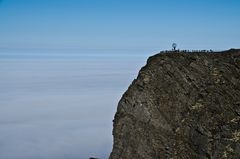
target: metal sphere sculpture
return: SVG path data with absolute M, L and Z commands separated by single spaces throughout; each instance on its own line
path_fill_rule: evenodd
M 178 44 L 174 43 L 172 45 L 174 52 L 176 49 L 177 45 Z

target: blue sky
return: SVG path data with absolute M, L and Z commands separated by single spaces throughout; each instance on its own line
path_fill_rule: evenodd
M 0 123 L 0 158 L 9 159 L 36 159 L 40 158 L 53 159 L 66 159 L 87 158 L 94 156 L 101 158 L 107 158 L 112 148 L 112 121 L 119 99 L 145 63 L 148 56 L 156 53 L 161 50 L 170 49 L 173 42 L 177 42 L 179 49 L 212 49 L 219 50 L 240 47 L 240 0 L 98 0 L 0 0 Z
M 218 50 L 239 47 L 240 41 L 240 8 L 240 1 L 238 0 L 176 0 L 93 0 L 0 0 L 0 53 L 9 50 L 52 50 L 56 49 L 61 50 L 92 50 L 96 51 L 107 50 L 113 51 L 120 50 L 149 52 L 171 48 L 171 43 L 176 42 L 180 49 L 214 49 Z

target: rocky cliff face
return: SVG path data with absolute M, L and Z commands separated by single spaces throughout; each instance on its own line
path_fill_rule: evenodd
M 181 53 L 161 53 L 149 58 L 146 65 L 140 71 L 138 76 L 129 87 L 119 102 L 115 116 L 113 133 L 114 139 L 114 144 L 110 159 L 185 159 L 219 159 L 223 158 L 230 159 L 240 159 L 240 50 L 231 50 L 217 53 Z

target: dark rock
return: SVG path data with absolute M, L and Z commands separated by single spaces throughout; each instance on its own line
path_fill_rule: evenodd
M 240 159 L 240 50 L 232 49 L 230 51 L 205 53 L 207 52 L 185 53 L 181 52 L 175 53 L 161 53 L 149 58 L 146 65 L 140 71 L 138 76 L 129 87 L 120 100 L 115 116 L 113 133 L 114 139 L 114 144 L 110 159 L 161 159 L 165 158 L 178 159 L 219 159 L 221 158 Z

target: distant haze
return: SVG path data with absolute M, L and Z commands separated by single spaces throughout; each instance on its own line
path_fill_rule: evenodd
M 119 57 L 110 57 L 107 59 L 88 58 L 83 56 L 81 57 L 67 59 L 61 58 L 45 58 L 41 59 L 33 58 L 4 58 L 0 59 L 0 132 L 0 158 L 7 159 L 44 159 L 64 159 L 87 158 L 91 156 L 96 156 L 102 158 L 107 158 L 112 148 L 112 122 L 118 101 L 123 93 L 136 75 L 138 70 L 145 62 L 146 57 L 140 56 L 132 58 L 131 56 Z
M 94 156 L 104 159 L 108 157 L 112 147 L 112 120 L 119 100 L 141 67 L 145 64 L 147 57 L 162 50 L 172 49 L 172 43 L 177 43 L 177 49 L 207 49 L 220 50 L 239 47 L 240 41 L 240 0 L 203 0 L 199 1 L 189 0 L 102 0 L 0 0 L 0 142 L 0 159 L 82 159 Z

